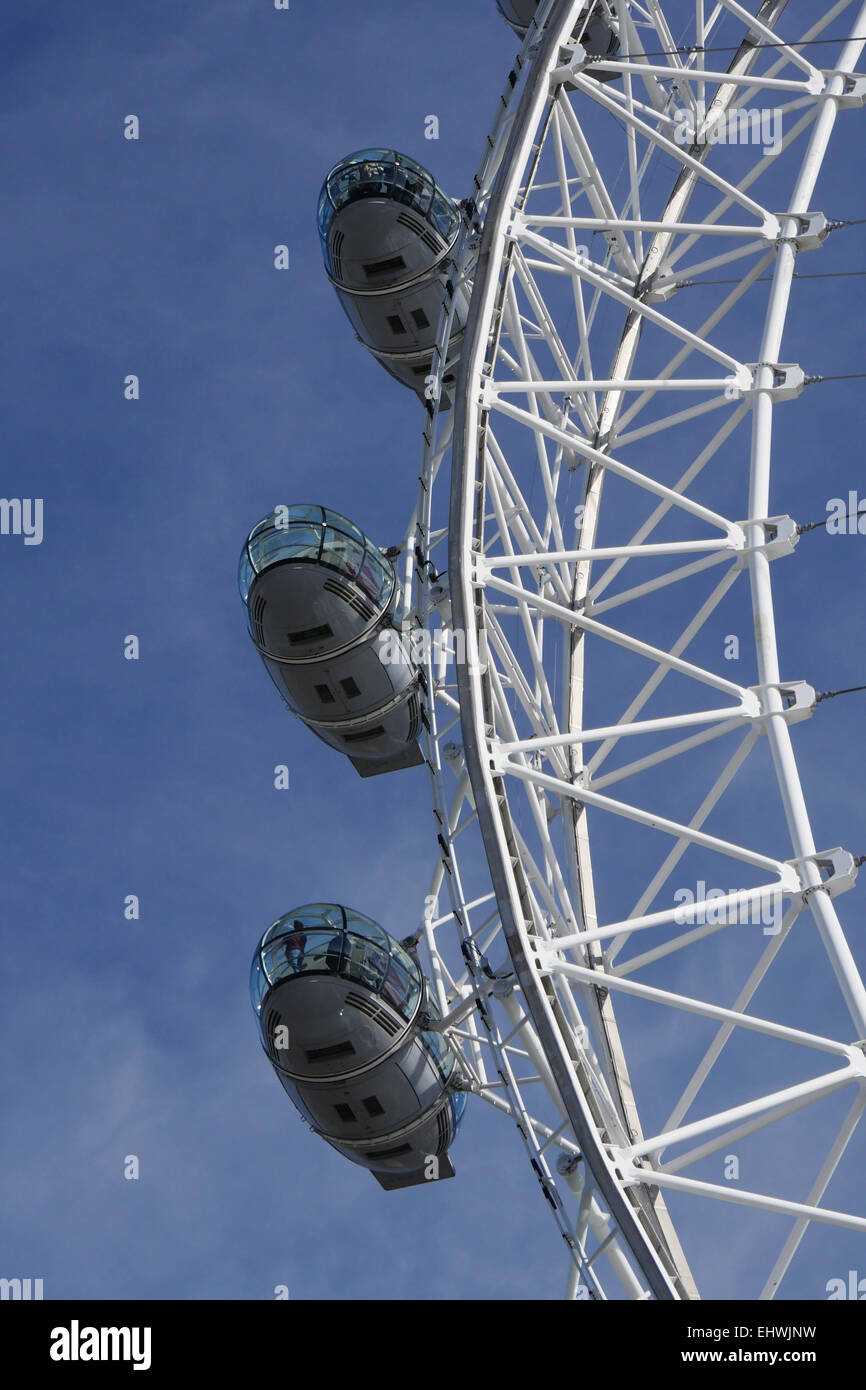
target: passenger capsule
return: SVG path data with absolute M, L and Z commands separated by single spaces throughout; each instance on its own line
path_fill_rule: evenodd
M 584 24 L 586 9 L 582 14 L 575 31 L 583 47 L 591 57 L 615 59 L 620 49 L 618 35 L 599 4 L 595 4 L 591 18 Z M 497 7 L 510 26 L 521 38 L 525 37 L 530 23 L 538 7 L 539 0 L 497 0 Z M 587 70 L 588 74 L 603 82 L 615 80 L 618 74 L 601 72 L 590 66 Z
M 420 764 L 424 760 L 417 741 L 422 716 L 418 668 L 409 658 L 408 642 L 392 626 L 399 596 L 396 573 L 390 560 L 346 518 L 319 505 L 279 507 L 252 529 L 240 556 L 239 589 L 247 610 L 250 635 L 285 703 L 322 741 L 346 755 L 363 778 Z
M 368 1169 L 386 1191 L 455 1175 L 448 1153 L 467 1101 L 456 1056 L 443 1035 L 430 1027 L 441 1015 L 427 996 L 425 981 L 415 958 L 371 919 L 336 904 L 316 904 L 297 908 L 274 923 L 262 937 L 251 964 L 251 996 L 263 1048 L 286 1092 L 313 1130 L 351 1161 Z
M 325 180 L 318 204 L 318 225 L 326 270 L 360 340 L 393 377 L 425 398 L 447 278 L 444 263 L 457 238 L 460 222 L 459 209 L 418 162 L 393 150 L 373 149 L 354 153 L 336 165 Z M 468 294 L 458 288 L 450 357 L 459 351 L 468 309 Z M 453 370 L 444 375 L 445 388 L 453 381 Z

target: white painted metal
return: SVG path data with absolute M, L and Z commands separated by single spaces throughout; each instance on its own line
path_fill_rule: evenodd
M 690 1262 L 704 1267 L 700 1214 L 719 1201 L 733 1207 L 724 1234 L 748 1243 L 757 1213 L 766 1214 L 768 1259 L 751 1295 L 774 1296 L 810 1225 L 866 1231 L 866 1218 L 822 1205 L 829 1184 L 854 1147 L 866 1096 L 866 991 L 834 906 L 857 872 L 841 850 L 817 854 L 794 756 L 791 727 L 815 707 L 812 687 L 784 683 L 776 646 L 770 566 L 794 549 L 795 527 L 769 512 L 773 412 L 802 391 L 803 375 L 778 365 L 796 258 L 824 238 L 813 215 L 817 178 L 862 42 L 810 49 L 801 40 L 866 32 L 866 5 L 769 0 L 757 5 L 600 0 L 620 36 L 616 83 L 598 83 L 580 48 L 583 0 L 543 0 L 504 93 L 454 256 L 438 341 L 447 344 L 457 288 L 474 287 L 453 409 L 436 394 L 452 364 L 435 358 L 419 497 L 405 546 L 405 616 L 424 641 L 427 746 L 438 854 L 419 934 L 444 1028 L 463 1060 L 465 1086 L 514 1121 L 571 1258 L 567 1297 L 697 1298 Z M 720 115 L 780 101 L 787 120 L 776 164 L 756 146 L 735 169 L 712 144 L 674 141 L 675 109 L 704 103 L 703 134 Z M 742 685 L 705 642 L 708 626 L 734 602 L 745 613 L 748 575 L 755 679 Z M 813 920 L 840 1006 L 817 1024 L 785 955 L 803 949 L 806 921 Z M 711 1181 L 713 1155 L 744 1145 L 770 1185 Z M 752 415 L 749 481 L 726 477 Z M 714 272 L 752 257 L 732 290 L 710 290 Z M 689 883 L 683 860 L 696 864 L 697 891 L 683 904 L 672 876 Z M 840 1059 L 834 1070 L 816 1075 L 808 1050 Z M 644 1138 L 637 1101 L 661 1110 Z M 840 1093 L 849 1099 L 844 1121 L 821 1109 Z M 794 1141 L 805 1155 L 790 1179 L 783 1160 Z M 591 261 L 578 242 L 590 233 L 604 258 Z M 661 1059 L 648 1085 L 645 1051 Z M 773 268 L 768 304 L 756 288 Z M 624 746 L 635 750 L 630 762 L 609 765 Z M 636 582 L 612 592 L 625 567 Z M 677 42 L 721 51 L 686 53 Z

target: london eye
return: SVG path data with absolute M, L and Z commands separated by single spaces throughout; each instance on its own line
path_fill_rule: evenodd
M 821 670 L 790 669 L 776 617 L 782 592 L 793 591 L 812 522 L 785 499 L 798 413 L 842 388 L 823 384 L 821 341 L 790 360 L 785 329 L 798 284 L 846 227 L 849 209 L 823 208 L 820 173 L 831 144 L 861 145 L 866 78 L 856 73 L 866 36 L 866 5 L 693 0 L 499 0 L 519 44 L 472 187 L 453 197 L 415 160 L 391 148 L 360 148 L 325 171 L 317 220 L 326 272 L 362 345 L 417 398 L 423 433 L 419 484 L 402 544 L 385 549 L 341 514 L 339 497 L 303 498 L 256 521 L 241 551 L 240 584 L 252 640 L 287 706 L 377 798 L 402 776 L 430 780 L 432 865 L 411 924 L 372 920 L 367 903 L 290 903 L 256 947 L 251 987 L 262 1046 L 281 1083 L 314 1132 L 390 1191 L 459 1177 L 459 1126 L 466 1106 L 488 1105 L 502 1115 L 503 1142 L 522 1144 L 569 1299 L 724 1297 L 710 1270 L 719 1248 L 747 1253 L 749 1299 L 783 1297 L 790 1269 L 813 1258 L 828 1227 L 855 1244 L 866 1236 L 860 1122 L 866 1100 L 866 989 L 847 931 L 857 922 L 858 827 L 838 846 L 810 816 L 796 752 L 805 721 L 833 718 Z

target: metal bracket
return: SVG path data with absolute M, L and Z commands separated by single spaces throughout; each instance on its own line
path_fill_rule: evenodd
M 582 44 L 577 42 L 568 45 L 572 56 L 568 64 L 569 69 L 574 73 L 581 73 L 588 65 L 589 56 L 586 50 Z
M 834 98 L 839 108 L 852 108 L 863 107 L 866 102 L 866 76 L 845 73 L 841 74 L 845 82 L 844 92 Z
M 764 553 L 769 560 L 793 554 L 801 536 L 796 523 L 790 516 L 778 516 L 737 523 L 747 537 L 749 528 L 755 526 L 762 527 L 764 535 L 764 541 L 756 545 L 746 544 L 741 554 L 740 567 L 747 567 L 749 555 L 758 552 Z
M 565 1177 L 572 1175 L 579 1167 L 582 1160 L 579 1155 L 562 1152 L 557 1158 L 556 1163 L 556 1168 L 559 1175 Z
M 508 998 L 514 991 L 516 984 L 516 978 L 512 975 L 502 977 L 497 977 L 494 982 L 490 991 L 493 998 L 500 999 Z
M 794 244 L 798 251 L 812 250 L 823 244 L 831 229 L 831 225 L 827 217 L 821 212 L 796 213 L 788 212 L 776 214 L 781 224 L 791 220 L 796 222 L 798 229 L 794 236 L 780 236 L 776 238 L 776 244 Z
M 784 708 L 776 713 L 785 718 L 786 723 L 793 724 L 811 717 L 817 706 L 817 694 L 814 688 L 805 681 L 789 682 L 755 686 L 750 688 L 760 699 L 764 692 L 770 690 L 777 690 L 782 697 Z M 766 718 L 769 712 L 762 709 L 759 719 Z
M 833 849 L 789 861 L 796 868 L 808 863 L 814 864 L 822 875 L 822 883 L 805 888 L 802 894 L 804 905 L 815 891 L 826 891 L 831 898 L 854 887 L 858 873 L 858 868 L 853 855 L 839 846 Z
M 767 363 L 745 364 L 745 370 L 751 374 L 751 385 L 744 390 L 739 380 L 732 381 L 731 388 L 737 388 L 740 394 L 755 394 L 760 393 L 768 395 L 775 401 L 783 401 L 793 399 L 800 395 L 806 384 L 806 376 L 802 368 L 797 364 Z M 774 378 L 772 386 L 756 387 L 755 380 L 760 368 L 768 368 L 772 370 Z

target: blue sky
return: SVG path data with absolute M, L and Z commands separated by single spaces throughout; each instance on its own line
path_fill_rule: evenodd
M 247 993 L 249 959 L 263 928 L 297 902 L 344 900 L 401 936 L 414 928 L 430 871 L 430 816 L 423 772 L 365 784 L 285 713 L 249 645 L 235 583 L 236 558 L 248 528 L 278 502 L 321 501 L 344 512 L 383 545 L 399 541 L 415 496 L 421 417 L 417 402 L 358 347 L 322 269 L 314 215 L 321 178 L 344 152 L 387 144 L 420 158 L 456 197 L 467 193 L 516 43 L 490 1 L 444 0 L 434 8 L 373 0 L 361 9 L 342 0 L 277 12 L 264 0 L 218 0 L 205 6 L 97 0 L 80 10 L 54 5 L 0 20 L 6 278 L 2 348 L 3 495 L 45 498 L 43 545 L 1 537 L 3 682 L 0 691 L 2 918 L 0 1275 L 44 1278 L 46 1297 L 267 1299 L 283 1283 L 294 1297 L 403 1299 L 556 1297 L 565 1282 L 560 1242 L 511 1127 L 480 1105 L 471 1106 L 455 1153 L 457 1181 L 391 1196 L 304 1131 L 260 1053 Z M 823 689 L 865 681 L 861 538 L 818 535 L 779 604 L 793 672 Z M 824 516 L 825 498 L 857 486 L 864 409 L 860 390 L 826 386 L 783 440 L 803 521 Z M 803 728 L 804 769 L 821 841 L 866 851 L 860 784 L 861 707 L 852 700 Z M 862 354 L 849 280 L 803 286 L 788 351 L 811 371 L 855 371 Z M 827 170 L 821 205 L 831 217 L 866 216 L 844 143 Z M 861 228 L 826 253 L 832 268 L 866 267 Z M 274 764 L 289 764 L 291 792 L 273 790 Z M 290 246 L 292 270 L 273 270 L 274 244 Z M 141 400 L 123 400 L 126 374 L 140 376 Z M 424 141 L 424 116 L 440 116 L 440 141 Z M 139 636 L 141 660 L 123 660 L 123 638 Z M 140 116 L 141 139 L 122 138 L 126 114 Z M 140 921 L 123 920 L 128 893 L 141 897 Z M 140 1157 L 140 1181 L 122 1177 L 127 1154 Z M 821 1297 L 819 1275 L 802 1293 Z

